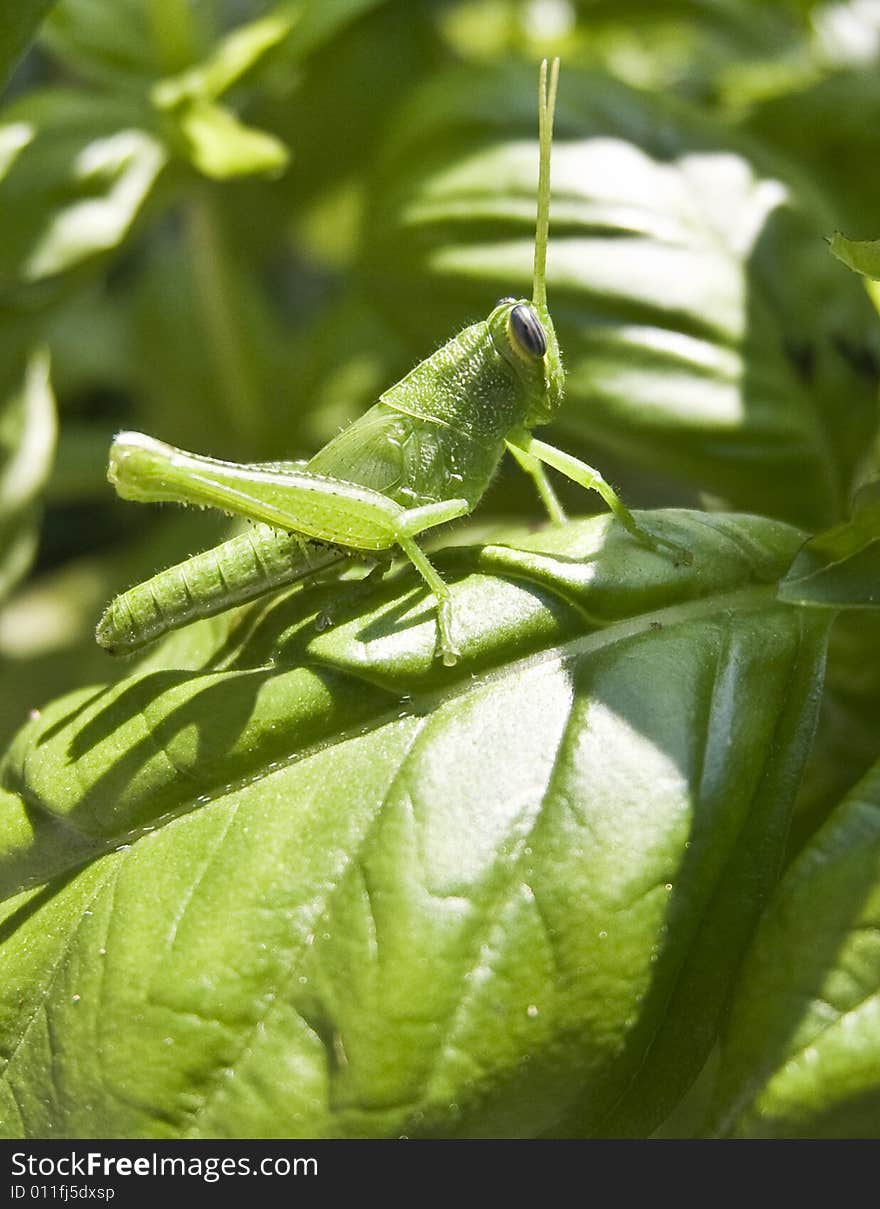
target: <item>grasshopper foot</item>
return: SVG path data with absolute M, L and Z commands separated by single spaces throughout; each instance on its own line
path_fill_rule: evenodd
M 449 667 L 456 666 L 461 654 L 452 636 L 452 609 L 449 599 L 438 600 L 437 619 L 438 636 L 440 652 L 444 666 Z

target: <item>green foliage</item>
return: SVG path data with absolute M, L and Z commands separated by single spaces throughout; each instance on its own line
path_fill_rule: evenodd
M 880 279 L 880 240 L 853 241 L 845 238 L 840 232 L 836 232 L 829 241 L 831 251 L 845 264 L 856 272 L 874 279 Z
M 0 616 L 0 879 L 3 888 L 0 1131 L 11 1136 L 646 1136 L 877 1136 L 877 812 L 880 775 L 878 380 L 876 273 L 879 32 L 867 7 L 751 0 L 534 4 L 512 0 L 306 0 L 228 5 L 171 0 L 8 3 L 0 20 L 0 73 L 6 78 L 52 8 L 0 107 Z M 112 661 L 93 644 L 94 621 L 111 595 L 228 534 L 218 520 L 122 505 L 104 480 L 110 437 L 124 427 L 237 462 L 309 456 L 442 341 L 530 281 L 536 178 L 536 63 L 544 53 L 562 54 L 548 270 L 549 301 L 567 370 L 566 401 L 548 439 L 599 466 L 656 529 L 692 549 L 690 566 L 644 551 L 606 516 L 543 528 L 525 479 L 508 467 L 468 527 L 438 536 L 433 558 L 453 589 L 465 658 L 451 671 L 434 660 L 434 604 L 413 572 L 308 585 L 174 633 L 139 661 Z M 562 486 L 572 514 L 594 502 Z
M 852 518 L 808 540 L 799 552 L 780 587 L 780 598 L 789 602 L 826 607 L 880 608 L 880 481 L 875 480 L 859 492 L 854 501 Z
M 0 189 L 3 199 L 6 236 L 0 256 L 0 278 L 10 293 L 71 271 L 117 248 L 130 232 L 166 161 L 165 151 L 154 137 L 137 125 L 138 111 L 123 98 L 117 108 L 101 97 L 84 96 L 68 89 L 54 88 L 32 92 L 6 109 L 0 134 L 6 147 Z
M 459 615 L 468 618 L 464 660 L 452 675 L 435 661 L 433 615 L 411 573 L 379 588 L 315 588 L 266 609 L 246 630 L 200 625 L 198 671 L 180 672 L 173 644 L 115 689 L 80 691 L 53 704 L 17 736 L 4 769 L 8 826 L 2 873 L 10 913 L 3 1046 L 9 1052 L 38 1005 L 48 1029 L 27 1030 L 5 1075 L 6 1127 L 30 1133 L 432 1135 L 604 1130 L 608 1117 L 632 1129 L 683 1088 L 711 1045 L 724 991 L 780 859 L 787 812 L 811 732 L 828 618 L 776 604 L 774 583 L 801 539 L 795 530 L 759 519 L 660 512 L 653 528 L 692 546 L 696 565 L 679 569 L 661 555 L 636 556 L 637 545 L 604 517 L 527 537 L 506 531 L 445 561 Z M 168 1062 L 139 1063 L 138 1055 L 166 1047 Z M 83 1038 L 96 1032 L 113 1043 L 87 1052 Z M 686 1030 L 689 1061 L 670 1062 Z M 330 609 L 334 626 L 316 631 L 315 617 Z M 47 1036 L 64 1037 L 60 1063 Z M 295 1075 L 272 1078 L 280 1062 Z
M 876 1078 L 879 1032 L 876 1001 L 880 992 L 880 898 L 878 892 L 880 766 L 876 766 L 842 802 L 784 878 L 763 917 L 750 957 L 743 970 L 726 1035 L 716 1108 L 718 1129 L 728 1135 L 753 1137 L 875 1137 L 880 1096 Z

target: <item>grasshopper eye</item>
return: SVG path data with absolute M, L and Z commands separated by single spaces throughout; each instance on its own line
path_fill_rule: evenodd
M 530 306 L 520 304 L 511 309 L 509 321 L 511 330 L 522 350 L 535 359 L 541 359 L 547 352 L 547 339 L 543 328 L 535 312 Z

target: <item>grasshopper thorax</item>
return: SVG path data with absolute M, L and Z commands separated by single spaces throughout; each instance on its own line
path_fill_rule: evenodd
M 560 353 L 552 321 L 546 307 L 524 299 L 506 298 L 500 301 L 489 315 L 487 323 L 492 340 L 497 351 L 512 369 L 520 383 L 526 405 L 523 424 L 527 429 L 549 422 L 562 402 L 564 375 Z

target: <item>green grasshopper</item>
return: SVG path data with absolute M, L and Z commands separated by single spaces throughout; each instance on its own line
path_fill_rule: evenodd
M 543 467 L 549 466 L 588 489 L 596 490 L 631 534 L 652 550 L 669 543 L 644 531 L 601 475 L 583 462 L 531 436 L 531 428 L 549 422 L 563 400 L 564 369 L 547 303 L 545 277 L 550 205 L 550 156 L 559 62 L 557 58 L 548 73 L 546 60 L 541 64 L 539 91 L 539 172 L 532 300 L 503 298 L 483 321 L 465 328 L 382 395 L 377 403 L 305 463 L 238 464 L 190 454 L 139 433 L 121 432 L 111 446 L 108 477 L 123 498 L 145 502 L 168 501 L 214 507 L 259 522 L 252 530 L 162 572 L 112 600 L 97 626 L 96 641 L 113 653 L 133 651 L 171 630 L 337 566 L 353 554 L 387 564 L 395 547 L 407 555 L 436 599 L 439 653 L 448 667 L 459 658 L 449 589 L 416 542 L 421 533 L 471 513 L 487 489 L 507 450 L 534 482 L 553 522 L 566 519 Z

